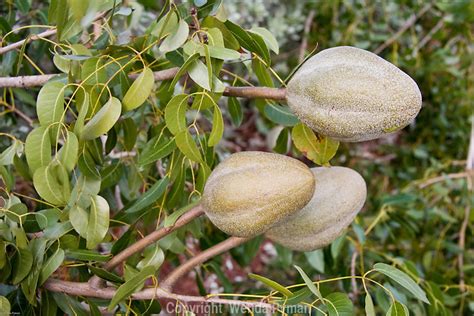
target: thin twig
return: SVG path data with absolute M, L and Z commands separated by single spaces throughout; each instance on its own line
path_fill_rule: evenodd
M 357 283 L 355 277 L 356 276 L 355 272 L 356 266 L 356 262 L 358 255 L 358 250 L 359 249 L 355 248 L 351 258 L 351 270 L 350 268 L 352 279 L 351 278 L 352 295 L 352 299 L 354 302 L 357 301 L 358 293 Z
M 310 31 L 311 27 L 316 11 L 313 8 L 309 13 L 306 19 L 304 26 L 303 36 L 299 51 L 299 60 L 300 64 L 304 59 L 304 56 L 307 48 L 308 42 L 308 35 Z
M 203 208 L 199 205 L 184 214 L 176 221 L 174 225 L 162 228 L 153 232 L 142 239 L 136 242 L 130 246 L 119 253 L 115 256 L 102 267 L 108 271 L 114 268 L 134 254 L 140 252 L 148 246 L 152 244 L 174 231 L 183 226 L 187 224 L 204 213 Z M 101 278 L 94 276 L 89 280 L 90 285 L 94 288 L 98 288 L 102 286 Z
M 25 39 L 23 39 L 19 41 L 8 45 L 4 47 L 0 47 L 0 55 L 1 55 L 7 52 L 15 49 L 22 46 L 26 41 L 26 43 L 30 43 L 32 41 L 37 40 L 42 38 L 46 38 L 55 35 L 57 32 L 57 28 L 53 28 L 55 29 L 50 29 L 40 33 L 32 35 Z M 103 13 L 99 13 L 94 19 L 93 22 L 97 21 L 102 18 L 108 13 L 106 12 L 101 12 Z
M 159 298 L 173 300 L 179 302 L 184 302 L 189 303 L 193 302 L 202 303 L 210 303 L 239 306 L 253 308 L 258 307 L 267 309 L 271 309 L 275 308 L 275 305 L 258 301 L 243 301 L 217 298 L 215 297 L 193 296 L 174 294 L 162 289 L 162 288 L 157 287 L 155 288 L 147 288 L 131 295 L 131 299 L 136 300 L 149 300 Z M 106 299 L 112 299 L 116 292 L 116 289 L 111 287 L 99 288 L 100 289 L 92 288 L 87 282 L 73 282 L 54 279 L 50 279 L 44 284 L 44 288 L 50 291 L 63 293 L 73 295 Z
M 465 172 L 453 173 L 445 175 L 432 178 L 429 179 L 423 182 L 418 185 L 419 188 L 422 189 L 439 182 L 445 181 L 451 179 L 458 179 L 467 178 L 474 175 L 474 171 L 472 170 L 466 170 Z
M 169 274 L 166 278 L 161 284 L 161 286 L 163 289 L 171 291 L 173 287 L 179 279 L 188 273 L 193 270 L 193 268 L 214 257 L 226 251 L 236 247 L 250 240 L 250 238 L 230 237 L 222 242 L 204 251 L 193 257 L 177 268 Z
M 377 54 L 381 53 L 384 49 L 388 47 L 393 43 L 406 31 L 415 24 L 415 22 L 429 10 L 432 8 L 432 3 L 429 3 L 424 6 L 417 14 L 413 14 L 409 17 L 398 31 L 391 37 L 373 51 L 375 52 L 373 53 Z
M 230 96 L 246 98 L 261 98 L 277 100 L 286 100 L 286 89 L 280 88 L 258 87 L 226 87 L 223 94 L 226 96 Z M 0 77 L 0 88 L 24 88 L 44 85 L 49 80 L 58 75 L 59 74 L 50 74 L 46 75 L 21 76 L 17 77 Z M 155 81 L 159 81 L 171 79 L 175 77 L 179 69 L 176 67 L 154 72 Z M 137 78 L 137 74 L 132 74 L 128 77 L 133 78 Z

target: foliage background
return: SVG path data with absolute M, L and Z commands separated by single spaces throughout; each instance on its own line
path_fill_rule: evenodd
M 473 110 L 474 1 L 363 1 L 349 0 L 327 1 L 260 1 L 226 1 L 225 5 L 230 19 L 246 28 L 262 25 L 274 33 L 280 45 L 280 55 L 273 55 L 273 68 L 283 79 L 298 65 L 302 41 L 305 52 L 341 45 L 351 45 L 375 51 L 404 27 L 414 14 L 420 17 L 379 54 L 411 75 L 419 85 L 423 96 L 423 109 L 413 124 L 400 133 L 376 141 L 341 145 L 331 164 L 347 166 L 359 171 L 368 183 L 368 202 L 347 233 L 330 247 L 307 254 L 293 252 L 259 239 L 251 244 L 235 248 L 230 256 L 216 258 L 202 270 L 203 281 L 210 291 L 264 293 L 268 289 L 245 276 L 249 272 L 257 273 L 286 285 L 300 283 L 301 279 L 292 265 L 298 264 L 314 279 L 363 274 L 376 262 L 391 263 L 422 281 L 432 303 L 429 307 L 409 298 L 405 292 L 385 281 L 384 285 L 392 290 L 400 301 L 407 305 L 414 314 L 473 314 L 474 252 L 472 233 L 474 195 L 468 185 L 467 177 L 449 178 L 452 174 L 465 173 Z M 233 127 L 227 116 L 224 139 L 215 151 L 220 159 L 231 152 L 245 150 L 271 150 L 281 129 L 259 112 L 259 103 L 242 100 L 245 120 L 240 128 Z M 127 1 L 135 10 L 131 18 L 117 21 L 117 27 L 123 30 L 118 37 L 126 42 L 131 36 L 142 33 L 159 13 L 160 3 L 145 0 L 137 2 Z M 3 16 L 19 10 L 22 20 L 18 23 L 46 24 L 44 5 L 35 0 L 27 10 L 22 11 L 22 6 L 31 1 L 7 1 L 0 9 Z M 24 140 L 30 127 L 1 103 L 0 131 Z M 339 281 L 321 286 L 322 293 L 337 291 L 348 292 L 355 303 L 357 313 L 363 313 L 364 299 L 362 284 L 348 281 Z M 56 73 L 47 42 L 34 42 L 27 50 L 27 54 L 46 73 Z M 0 70 L 2 76 L 37 74 L 36 70 L 27 62 L 18 63 L 18 54 L 2 55 Z M 35 118 L 35 100 L 38 89 L 21 90 L 15 89 L 15 106 L 29 117 Z M 204 220 L 203 234 L 197 234 L 203 249 L 221 240 L 225 237 Z M 232 64 L 231 69 L 256 85 L 255 75 L 240 64 Z M 179 291 L 189 294 L 200 293 L 193 278 L 183 281 Z M 26 182 L 17 181 L 15 187 L 21 194 L 34 195 L 34 189 Z M 373 298 L 381 310 L 387 309 L 388 300 L 377 289 Z M 165 264 L 160 273 L 165 273 L 183 254 L 169 257 L 171 263 Z M 11 299 L 14 310 L 24 312 L 21 298 Z M 140 193 L 138 189 L 125 194 L 124 199 L 132 200 Z M 8 138 L 2 136 L 0 145 L 2 150 L 11 144 Z M 0 294 L 7 295 L 13 288 L 2 284 Z M 288 153 L 304 159 L 294 148 Z M 460 232 L 463 222 L 468 223 L 464 235 Z M 466 285 L 463 292 L 460 288 L 461 277 Z M 141 232 L 151 229 L 140 225 Z M 465 239 L 465 245 L 459 243 L 460 237 Z M 460 255 L 465 263 L 459 266 Z M 29 208 L 37 206 L 28 202 Z

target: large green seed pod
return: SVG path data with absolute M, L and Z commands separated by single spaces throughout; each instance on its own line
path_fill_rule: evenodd
M 315 186 L 315 180 L 312 172 L 306 165 L 295 159 L 285 156 L 271 153 L 259 152 L 240 152 L 232 155 L 217 166 L 210 176 L 204 189 L 202 201 L 206 214 L 213 224 L 226 233 L 234 236 L 245 237 L 252 237 L 263 233 L 275 224 L 304 207 L 310 200 L 313 194 Z
M 310 202 L 303 208 L 281 223 L 276 225 L 266 232 L 266 236 L 270 239 L 284 246 L 293 250 L 304 251 L 310 251 L 321 248 L 329 244 L 340 235 L 345 228 L 351 223 L 356 215 L 362 207 L 366 199 L 366 183 L 359 173 L 351 169 L 343 167 L 321 167 L 311 169 L 314 174 L 316 181 L 316 189 Z
M 370 52 L 353 47 L 342 46 L 323 50 L 304 63 L 288 84 L 287 97 L 288 103 L 296 115 L 305 123 L 317 132 L 335 139 L 348 142 L 356 142 L 374 139 L 398 130 L 408 125 L 416 116 L 420 110 L 422 100 L 420 91 L 415 81 L 405 73 L 389 62 Z

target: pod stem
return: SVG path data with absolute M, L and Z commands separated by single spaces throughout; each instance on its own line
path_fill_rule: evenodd
M 246 242 L 252 238 L 231 237 L 198 254 L 190 259 L 170 273 L 166 278 L 159 286 L 166 291 L 172 291 L 173 287 L 179 279 L 190 272 L 195 267 L 216 256 L 221 254 Z

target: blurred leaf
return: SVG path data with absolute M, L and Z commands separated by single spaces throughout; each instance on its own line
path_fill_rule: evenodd
M 278 292 L 279 292 L 287 297 L 290 297 L 294 295 L 291 291 L 280 284 L 274 281 L 262 276 L 255 274 L 251 273 L 247 275 L 251 278 L 261 282 L 266 285 L 272 289 L 277 291 Z
M 289 108 L 284 106 L 273 104 L 266 104 L 264 110 L 266 117 L 270 119 L 273 122 L 281 125 L 288 126 L 292 126 L 296 125 L 300 120 L 291 112 Z
M 376 263 L 373 268 L 374 270 L 383 274 L 387 276 L 400 285 L 410 292 L 413 296 L 422 301 L 428 304 L 430 304 L 427 298 L 425 293 L 418 284 L 413 281 L 408 275 L 394 267 L 383 263 Z
M 324 253 L 322 249 L 318 249 L 311 252 L 306 252 L 304 253 L 307 259 L 309 264 L 315 269 L 320 272 L 323 273 L 325 272 L 325 268 Z
M 139 156 L 138 164 L 142 166 L 152 163 L 165 157 L 169 155 L 176 148 L 176 144 L 174 139 L 167 140 L 160 135 L 153 138 L 147 143 L 142 151 Z
M 353 306 L 352 302 L 349 298 L 345 293 L 336 292 L 329 294 L 326 298 L 327 302 L 326 305 L 329 312 L 329 316 L 350 316 L 354 315 Z
M 152 70 L 145 66 L 142 72 L 132 84 L 125 95 L 123 99 L 123 105 L 124 111 L 129 111 L 134 109 L 138 107 L 143 104 L 151 93 L 154 83 L 154 76 Z
M 241 124 L 243 119 L 243 115 L 240 103 L 235 97 L 228 97 L 228 108 L 231 119 L 234 126 L 239 127 Z
M 108 255 L 104 255 L 100 254 L 96 251 L 95 251 L 80 249 L 75 250 L 69 249 L 66 252 L 66 258 L 79 260 L 84 261 L 90 261 L 105 262 L 109 260 L 111 256 L 110 254 Z
M 11 311 L 11 307 L 10 303 L 6 297 L 2 296 L 0 296 L 0 315 L 10 315 Z
M 386 315 L 389 316 L 408 316 L 409 314 L 408 308 L 403 304 L 397 301 L 395 301 L 390 307 Z
M 373 301 L 369 293 L 367 293 L 365 299 L 365 310 L 366 316 L 375 316 L 375 310 L 374 306 Z
M 320 292 L 317 287 L 316 287 L 312 281 L 308 276 L 300 267 L 295 265 L 294 267 L 295 267 L 303 279 L 306 285 L 313 294 L 324 304 L 324 300 Z
M 277 41 L 273 34 L 268 30 L 266 28 L 260 27 L 251 27 L 250 31 L 260 35 L 263 39 L 267 45 L 274 53 L 278 55 L 279 53 L 279 46 Z

